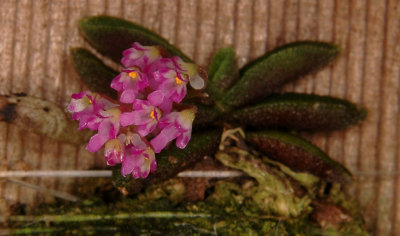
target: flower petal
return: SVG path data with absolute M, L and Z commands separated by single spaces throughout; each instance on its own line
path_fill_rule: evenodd
M 91 137 L 87 146 L 86 149 L 91 152 L 95 152 L 99 150 L 105 143 L 108 139 L 109 138 L 100 134 L 95 134 L 95 135 Z
M 121 168 L 121 175 L 125 176 L 131 173 L 133 173 L 132 172 L 136 165 L 135 166 L 135 161 L 133 156 L 125 156 L 127 157 L 123 160 Z
M 136 91 L 133 89 L 127 89 L 125 90 L 121 93 L 120 98 L 119 100 L 124 103 L 133 103 L 136 97 L 138 91 Z
M 169 126 L 169 127 L 164 128 L 157 136 L 150 141 L 155 153 L 160 153 L 170 141 L 174 139 L 179 135 L 179 131 L 174 127 L 173 126 Z
M 191 138 L 191 130 L 186 132 L 185 132 L 181 134 L 181 135 L 177 137 L 176 142 L 176 146 L 181 149 L 184 149 L 187 145 Z
M 203 89 L 205 85 L 205 82 L 203 78 L 198 74 L 197 74 L 191 78 L 190 79 L 189 81 L 192 88 L 198 90 Z
M 155 91 L 149 94 L 147 98 L 150 103 L 154 106 L 159 106 L 164 100 L 164 95 L 162 91 L 158 90 Z
M 120 115 L 120 122 L 121 126 L 125 126 L 132 125 L 134 121 L 134 115 L 132 113 L 134 112 L 125 112 Z

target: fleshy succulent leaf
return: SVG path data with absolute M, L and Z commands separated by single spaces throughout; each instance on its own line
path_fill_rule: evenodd
M 218 118 L 221 114 L 219 110 L 214 106 L 214 107 L 207 106 L 199 104 L 196 104 L 197 110 L 196 117 L 193 124 L 193 128 L 195 129 L 197 128 L 209 126 L 213 124 Z
M 24 94 L 15 94 L 17 95 L 5 96 L 0 96 L 0 120 L 15 125 L 25 131 L 34 132 L 40 135 L 44 135 L 50 138 L 63 142 L 79 145 L 88 141 L 90 136 L 94 134 L 90 131 L 78 131 L 78 125 L 70 119 L 68 117 L 63 110 L 53 103 L 42 99 L 28 96 Z
M 259 131 L 257 132 L 248 132 L 246 135 L 246 141 L 251 145 L 258 149 L 270 157 L 282 163 L 295 171 L 311 173 L 325 180 L 335 182 L 347 182 L 351 180 L 351 174 L 346 168 L 326 155 L 322 150 L 300 137 L 287 133 L 275 131 Z
M 360 108 L 353 104 L 345 100 L 340 99 L 327 96 L 322 96 L 303 94 L 288 93 L 286 94 L 280 94 L 272 95 L 259 104 L 243 108 L 233 112 L 230 118 L 239 123 L 250 127 L 263 128 L 278 128 L 298 130 L 317 131 L 343 129 L 356 124 L 365 119 L 367 111 L 363 108 Z
M 191 141 L 188 144 L 185 149 L 179 149 L 174 145 L 157 155 L 157 171 L 150 175 L 145 179 L 133 179 L 130 177 L 126 178 L 121 176 L 119 168 L 116 168 L 113 172 L 113 177 L 115 185 L 123 192 L 130 194 L 138 193 L 142 188 L 151 184 L 159 183 L 175 176 L 180 172 L 190 167 L 203 158 L 204 156 L 213 154 L 216 150 L 222 130 L 209 130 L 207 131 L 197 132 L 193 133 Z
M 232 47 L 227 47 L 221 49 L 217 51 L 212 60 L 210 66 L 209 70 L 209 74 L 208 91 L 215 100 L 221 98 L 225 91 L 231 87 L 239 78 L 239 74 L 237 62 L 235 52 Z
M 327 43 L 317 42 L 297 42 L 282 46 L 268 53 L 247 65 L 240 70 L 240 79 L 227 93 L 218 103 L 227 110 L 245 105 L 265 97 L 271 93 L 277 88 L 285 83 L 298 78 L 316 70 L 326 65 L 334 59 L 339 52 L 339 48 L 335 45 Z
M 98 93 L 104 94 L 113 99 L 117 99 L 117 92 L 109 86 L 113 78 L 119 74 L 109 67 L 105 65 L 102 61 L 86 49 L 80 48 L 73 48 L 70 50 L 73 63 L 76 70 L 84 82 L 88 87 L 92 91 Z
M 78 23 L 80 29 L 83 35 L 93 47 L 103 54 L 118 62 L 120 61 L 122 52 L 127 49 L 130 48 L 133 42 L 138 42 L 145 46 L 152 46 L 157 45 L 163 48 L 172 55 L 180 56 L 185 61 L 191 61 L 188 57 L 178 49 L 169 43 L 168 41 L 157 34 L 141 26 L 125 20 L 113 17 L 103 16 L 96 16 L 80 20 Z

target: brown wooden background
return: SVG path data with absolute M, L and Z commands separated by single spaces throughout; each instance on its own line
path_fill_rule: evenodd
M 77 33 L 76 20 L 82 17 L 103 14 L 123 17 L 141 24 L 162 35 L 202 65 L 207 65 L 213 52 L 226 45 L 234 45 L 241 65 L 279 45 L 298 40 L 319 40 L 337 43 L 343 47 L 343 52 L 334 65 L 318 73 L 286 86 L 284 90 L 334 96 L 347 99 L 367 107 L 369 111 L 367 121 L 344 132 L 335 132 L 327 134 L 318 134 L 312 137 L 313 141 L 335 159 L 343 163 L 355 174 L 356 181 L 348 191 L 359 200 L 364 210 L 368 226 L 380 235 L 400 235 L 400 137 L 399 133 L 400 57 L 400 0 L 199 0 L 168 0 L 164 1 L 148 0 L 0 0 L 0 94 L 23 92 L 55 102 L 66 107 L 70 95 L 82 89 L 81 83 L 68 61 L 68 49 L 72 46 L 88 46 Z M 85 169 L 104 163 L 101 155 L 94 156 L 84 151 L 84 146 L 79 148 L 61 143 L 0 123 L 0 170 L 34 169 Z M 31 205 L 52 198 L 0 180 L 0 209 L 7 204 L 18 201 Z M 65 191 L 71 190 L 74 180 L 29 179 L 33 183 Z

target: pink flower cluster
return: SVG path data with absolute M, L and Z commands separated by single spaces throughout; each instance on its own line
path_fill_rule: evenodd
M 125 176 L 131 173 L 134 178 L 146 178 L 150 171 L 154 172 L 157 166 L 155 154 L 161 152 L 172 140 L 176 139 L 176 146 L 182 149 L 186 147 L 191 137 L 192 124 L 195 116 L 196 108 L 192 107 L 177 109 L 177 104 L 181 103 L 187 92 L 187 83 L 197 90 L 204 87 L 204 80 L 198 73 L 196 65 L 185 62 L 180 57 L 163 58 L 158 47 L 143 46 L 138 43 L 134 43 L 132 48 L 125 50 L 121 61 L 125 68 L 121 72 L 111 83 L 111 87 L 119 92 L 119 101 L 115 101 L 99 94 L 86 91 L 73 95 L 67 110 L 72 113 L 72 118 L 79 121 L 79 129 L 87 128 L 98 132 L 89 141 L 87 148 L 90 152 L 95 152 L 105 146 L 104 154 L 108 165 L 114 165 L 122 163 L 121 174 Z

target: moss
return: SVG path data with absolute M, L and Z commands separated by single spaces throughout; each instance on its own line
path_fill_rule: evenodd
M 326 183 L 311 175 L 291 171 L 288 167 L 270 160 L 266 157 L 260 157 L 254 152 L 249 152 L 236 148 L 225 148 L 223 152 L 219 152 L 216 157 L 226 165 L 243 171 L 250 176 L 237 179 L 215 181 L 213 187 L 214 191 L 203 201 L 189 202 L 184 199 L 187 190 L 181 178 L 173 178 L 159 184 L 151 185 L 143 192 L 133 197 L 121 197 L 113 201 L 105 200 L 103 194 L 98 197 L 92 197 L 75 204 L 60 204 L 44 205 L 32 215 L 11 216 L 8 222 L 10 227 L 16 229 L 11 233 L 30 234 L 34 232 L 72 234 L 116 234 L 121 233 L 163 235 L 303 235 L 367 235 L 357 204 L 342 192 L 340 184 L 334 184 L 329 191 L 325 191 Z M 350 220 L 339 223 L 332 223 L 322 226 L 312 217 L 316 210 L 315 201 L 327 201 L 332 206 L 343 210 Z M 295 195 L 294 181 L 306 189 L 302 196 Z

